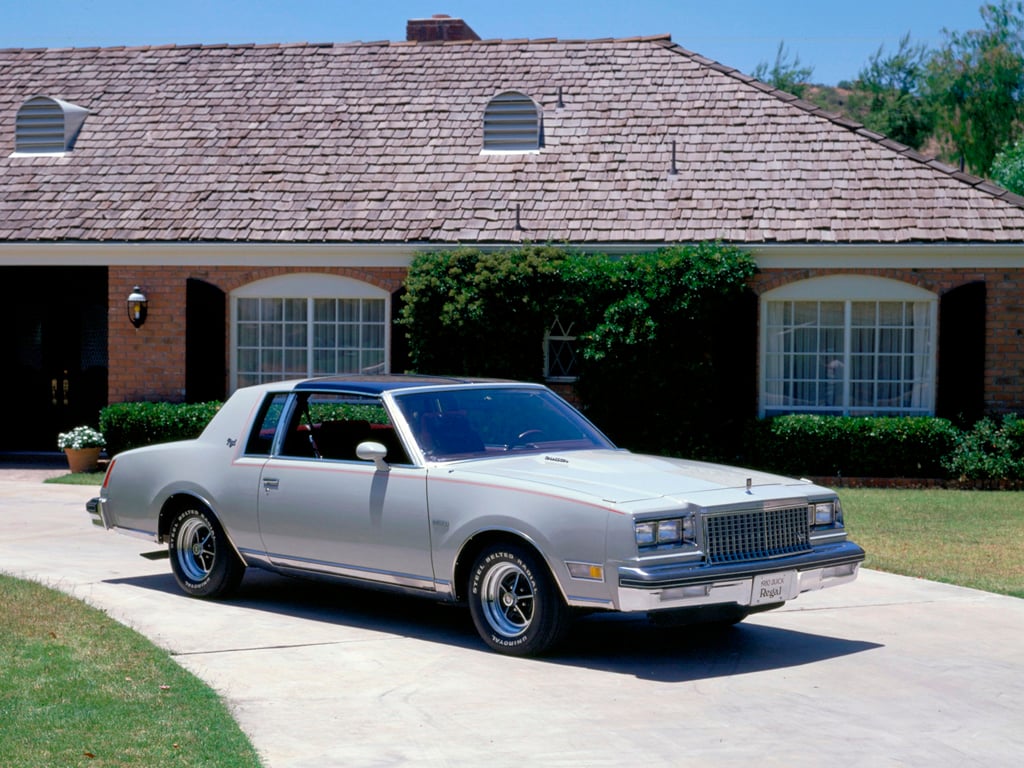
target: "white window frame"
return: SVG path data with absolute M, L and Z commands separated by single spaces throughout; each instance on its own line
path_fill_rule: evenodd
M 552 347 L 562 345 L 570 347 L 574 364 L 578 351 L 575 345 L 578 336 L 574 333 L 574 322 L 569 322 L 567 326 L 556 316 L 550 327 L 546 330 L 544 340 L 544 375 L 546 381 L 558 383 L 571 383 L 578 380 L 578 376 L 572 372 L 578 366 L 570 364 L 570 370 L 568 374 L 562 371 L 552 371 L 554 359 L 559 356 L 557 350 L 553 353 Z
M 240 299 L 266 299 L 305 300 L 307 304 L 305 321 L 306 327 L 306 372 L 302 377 L 310 377 L 314 375 L 314 301 L 318 299 L 353 300 L 383 300 L 384 361 L 382 373 L 390 373 L 391 339 L 391 296 L 388 291 L 364 282 L 342 276 L 310 273 L 295 273 L 258 280 L 232 291 L 230 295 L 230 388 L 232 392 L 238 388 L 239 374 L 239 326 L 238 303 Z
M 849 275 L 834 275 L 795 282 L 764 293 L 760 298 L 759 409 L 760 417 L 782 413 L 840 413 L 846 415 L 934 415 L 938 322 L 938 296 L 928 290 L 892 279 L 871 276 Z M 835 383 L 843 389 L 836 392 L 837 404 L 800 406 L 771 403 L 769 391 L 769 352 L 777 347 L 777 342 L 769 337 L 769 306 L 780 302 L 841 302 L 843 306 L 842 348 L 836 359 L 836 367 L 844 373 Z M 861 407 L 852 405 L 850 372 L 854 370 L 851 337 L 853 325 L 852 306 L 859 302 L 898 302 L 913 304 L 913 311 L 919 314 L 918 323 L 920 338 L 915 338 L 915 353 L 926 359 L 914 373 L 914 379 L 923 382 L 912 405 Z M 877 367 L 875 377 L 867 381 L 877 386 L 890 380 L 877 377 Z M 881 353 L 873 351 L 874 357 L 882 357 Z

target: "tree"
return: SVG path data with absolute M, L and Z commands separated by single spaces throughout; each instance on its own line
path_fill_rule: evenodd
M 1024 138 L 1005 148 L 997 154 L 992 164 L 990 178 L 1006 189 L 1019 195 L 1024 195 Z
M 916 149 L 921 147 L 931 134 L 933 124 L 921 94 L 929 52 L 923 44 L 911 45 L 908 32 L 900 39 L 898 49 L 892 55 L 885 55 L 883 45 L 871 56 L 866 67 L 860 71 L 849 100 L 849 110 L 869 128 Z
M 794 55 L 791 60 L 790 54 L 785 47 L 784 41 L 780 41 L 774 63 L 769 70 L 768 62 L 761 62 L 755 68 L 752 74 L 755 78 L 772 85 L 780 90 L 790 93 L 800 98 L 804 97 L 806 87 L 813 73 L 813 67 L 801 67 L 799 56 Z
M 955 161 L 961 157 L 967 168 L 980 175 L 987 174 L 999 149 L 1008 145 L 1018 131 L 1024 111 L 1021 104 L 1024 93 L 1024 17 L 1024 4 L 1019 0 L 1001 0 L 1000 4 L 985 4 L 980 11 L 985 28 L 962 33 L 945 30 L 946 44 L 929 59 L 927 70 L 927 99 L 935 112 L 936 134 L 948 159 Z

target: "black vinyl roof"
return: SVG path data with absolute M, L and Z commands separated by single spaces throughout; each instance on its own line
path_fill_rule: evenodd
M 480 378 L 420 375 L 414 374 L 375 375 L 353 374 L 339 375 L 305 380 L 296 384 L 295 391 L 320 390 L 353 392 L 367 394 L 380 394 L 387 391 L 424 387 L 491 383 L 514 384 L 519 383 L 507 380 Z

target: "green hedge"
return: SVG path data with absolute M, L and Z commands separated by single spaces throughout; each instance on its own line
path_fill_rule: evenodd
M 193 404 L 176 404 L 161 402 L 130 402 L 112 404 L 103 408 L 100 413 L 100 429 L 107 441 L 107 453 L 112 456 L 127 449 L 158 443 L 195 438 L 200 434 L 220 407 L 222 403 L 212 402 Z
M 790 475 L 833 477 L 883 477 L 942 478 L 958 480 L 1024 480 L 1024 420 L 1014 415 L 1004 416 L 1001 421 L 989 418 L 982 419 L 969 429 L 961 430 L 946 419 L 923 417 L 835 417 L 811 415 L 787 415 L 759 421 L 752 425 L 745 442 L 745 462 L 757 467 Z
M 786 415 L 758 422 L 753 428 L 748 450 L 751 464 L 789 475 L 889 477 L 945 477 L 943 458 L 953 450 L 961 433 L 949 420 L 926 417 L 836 417 L 813 415 Z
M 1008 414 L 1000 420 L 985 417 L 969 430 L 961 430 L 946 419 L 926 417 L 837 417 L 802 414 L 781 416 L 752 423 L 744 440 L 743 452 L 736 461 L 750 466 L 794 476 L 946 478 L 965 480 L 1024 480 L 1024 418 Z M 180 404 L 139 402 L 112 404 L 100 412 L 100 428 L 107 441 L 107 451 L 111 456 L 128 448 L 198 437 L 222 403 Z M 382 419 L 376 408 L 363 416 L 374 422 Z M 715 460 L 718 456 L 695 453 L 690 458 Z
M 976 423 L 972 430 L 960 434 L 954 448 L 943 460 L 943 465 L 953 477 L 970 480 L 995 479 L 1024 480 L 1024 419 L 1012 414 L 1003 416 L 1001 421 L 985 418 Z

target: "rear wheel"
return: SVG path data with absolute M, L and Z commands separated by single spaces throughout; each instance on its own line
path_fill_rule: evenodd
M 542 653 L 554 646 L 564 634 L 569 622 L 568 609 L 544 563 L 527 548 L 517 544 L 492 545 L 481 552 L 472 568 L 468 592 L 472 617 L 479 634 L 492 649 L 512 655 L 530 655 Z
M 169 551 L 172 570 L 181 589 L 191 596 L 209 598 L 225 597 L 235 589 L 243 576 L 245 567 L 233 549 L 216 518 L 204 507 L 196 505 L 185 507 L 176 513 L 171 523 L 169 535 Z

